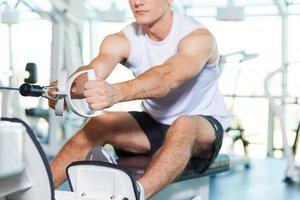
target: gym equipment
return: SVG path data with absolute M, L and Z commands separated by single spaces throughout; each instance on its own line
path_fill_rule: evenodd
M 280 127 L 282 136 L 282 140 L 284 151 L 284 153 L 287 159 L 287 166 L 288 164 L 285 174 L 285 181 L 288 183 L 300 183 L 300 168 L 297 167 L 295 163 L 295 156 L 292 149 L 289 144 L 288 141 L 288 134 L 286 129 L 285 112 L 283 112 L 285 106 L 284 102 L 280 102 L 282 103 L 278 105 L 276 103 L 276 98 L 272 95 L 270 90 L 271 86 L 271 81 L 274 76 L 279 73 L 282 73 L 283 69 L 281 68 L 271 73 L 266 77 L 265 84 L 264 84 L 266 96 L 268 97 L 270 105 L 271 110 L 274 116 L 278 118 L 279 120 Z M 285 101 L 285 97 L 283 97 L 283 101 Z
M 23 150 L 18 153 L 18 157 L 12 161 L 9 156 L 4 156 L 2 153 L 10 154 L 14 147 L 9 147 L 3 151 L 2 146 L 0 146 L 0 167 L 2 163 L 6 164 L 6 169 L 10 169 L 8 165 L 14 166 L 16 164 L 21 170 L 12 170 L 4 176 L 0 176 L 0 200 L 99 200 L 138 200 L 137 189 L 135 179 L 142 175 L 150 159 L 149 157 L 138 157 L 122 158 L 117 161 L 118 165 L 109 164 L 96 161 L 83 161 L 75 162 L 68 166 L 67 171 L 68 179 L 72 192 L 60 191 L 54 191 L 52 176 L 49 165 L 44 152 L 29 126 L 21 120 L 14 118 L 2 118 L 0 136 L 2 141 L 3 139 L 7 141 L 12 137 L 13 130 L 16 129 L 15 134 L 22 138 Z M 175 181 L 151 199 L 154 200 L 168 199 L 177 200 L 182 199 L 209 200 L 209 176 L 224 172 L 229 169 L 229 160 L 227 156 L 223 155 L 219 155 L 217 159 L 204 174 L 202 170 L 196 168 L 201 160 L 192 160 L 182 175 L 178 177 Z
M 37 82 L 38 78 L 37 73 L 37 65 L 34 63 L 27 63 L 26 66 L 25 70 L 29 73 L 29 74 L 28 78 L 26 78 L 24 79 L 25 83 L 29 83 L 33 84 Z
M 13 113 L 14 116 L 19 116 L 22 114 L 21 110 L 18 105 L 19 105 L 19 101 L 18 96 L 12 91 L 17 91 L 18 89 L 20 93 L 25 93 L 24 89 L 28 89 L 31 87 L 35 87 L 31 89 L 38 89 L 36 85 L 30 86 L 29 83 L 32 84 L 37 82 L 37 67 L 35 63 L 27 63 L 26 66 L 26 73 L 14 73 L 12 72 L 12 68 L 6 71 L 4 71 L 3 77 L 5 77 L 9 78 L 9 82 L 8 85 L 15 85 L 20 82 L 24 80 L 25 84 L 21 86 L 23 87 L 18 88 L 6 86 L 8 84 L 4 84 L 1 80 L 0 83 L 0 90 L 3 90 L 3 95 L 7 98 L 3 99 L 2 106 L 2 110 L 3 116 L 7 116 L 6 117 L 10 115 L 9 109 L 14 106 L 14 110 L 18 110 Z M 30 96 L 30 94 L 27 95 Z M 26 91 L 29 92 L 31 91 Z
M 241 67 L 239 66 L 236 77 L 235 77 L 233 89 L 232 94 L 229 96 L 232 98 L 232 102 L 229 109 L 233 114 L 233 119 L 231 124 L 229 128 L 225 130 L 225 131 L 229 137 L 230 137 L 232 142 L 230 152 L 229 151 L 232 166 L 239 166 L 241 165 L 249 169 L 251 164 L 248 155 L 248 147 L 250 143 L 247 139 L 241 120 L 238 116 L 234 114 L 235 109 L 234 109 L 237 93 L 237 89 L 241 73 Z M 224 70 L 226 63 L 230 63 L 231 62 L 240 64 L 241 63 L 254 59 L 258 57 L 258 54 L 251 54 L 247 53 L 243 50 L 244 51 L 240 51 L 229 53 L 230 54 L 221 55 L 220 60 L 220 64 L 221 70 Z M 241 141 L 243 146 L 244 155 L 243 156 L 235 155 L 234 150 L 234 145 L 239 141 Z
M 216 159 L 214 163 L 205 171 L 200 167 L 201 160 L 191 159 L 183 173 L 179 176 L 169 185 L 157 194 L 152 197 L 151 200 L 160 200 L 164 199 L 181 200 L 189 199 L 198 200 L 209 200 L 209 192 L 210 176 L 212 176 L 229 170 L 229 158 L 227 155 L 221 154 Z M 150 157 L 144 156 L 133 156 L 135 157 L 119 158 L 117 161 L 118 165 L 123 167 L 129 170 L 134 176 L 137 179 L 142 176 L 146 169 L 151 159 Z
M 245 18 L 245 9 L 244 7 L 240 7 L 236 6 L 234 0 L 228 0 L 227 3 L 226 7 L 217 8 L 217 13 L 216 18 L 217 20 L 226 21 L 243 21 Z
M 85 70 L 77 72 L 72 75 L 67 79 L 67 71 L 62 71 L 59 78 L 57 87 L 53 86 L 45 86 L 33 85 L 26 83 L 22 84 L 19 88 L 11 87 L 0 87 L 0 90 L 5 90 L 18 91 L 23 96 L 40 97 L 44 97 L 49 99 L 56 100 L 55 113 L 58 116 L 63 116 L 64 106 L 64 102 L 66 101 L 69 109 L 73 112 L 79 116 L 87 118 L 94 117 L 104 113 L 101 111 L 93 111 L 89 109 L 88 114 L 78 109 L 73 102 L 71 95 L 71 88 L 73 83 L 77 77 L 83 74 L 87 74 L 88 80 L 96 80 L 95 71 L 91 69 L 92 70 Z M 53 93 L 57 96 L 51 97 L 48 93 L 52 88 L 57 91 Z
M 294 156 L 297 152 L 299 143 L 300 138 L 299 140 L 300 128 L 300 122 L 298 122 L 298 125 L 296 130 L 294 130 L 296 134 L 293 144 L 292 148 Z
M 88 118 L 98 116 L 104 113 L 101 111 L 95 111 L 89 110 L 89 112 L 85 113 L 81 111 L 77 108 L 76 107 L 72 100 L 71 93 L 71 88 L 73 83 L 77 77 L 83 74 L 87 74 L 87 79 L 90 80 L 95 80 L 96 78 L 95 71 L 92 69 L 88 70 L 85 70 L 77 72 L 72 75 L 68 78 L 67 77 L 67 73 L 66 71 L 62 71 L 59 78 L 58 82 L 56 96 L 57 94 L 57 102 L 55 107 L 55 111 L 56 115 L 61 116 L 63 115 L 64 107 L 64 101 L 66 101 L 68 106 L 72 112 L 73 112 L 79 116 Z
M 3 123 L 0 123 L 0 178 L 6 177 L 11 175 L 12 174 L 20 173 L 23 169 L 24 168 L 23 161 L 23 147 L 24 129 L 21 125 L 17 124 L 9 123 L 5 122 L 5 123 L 1 122 Z
M 293 154 L 296 156 L 296 155 L 298 151 L 299 146 L 299 142 L 300 138 L 299 139 L 300 131 L 300 122 L 298 121 L 296 128 L 291 131 L 295 133 L 295 134 L 294 140 L 292 142 L 292 146 L 291 146 Z M 285 101 L 285 104 L 294 104 L 299 105 L 299 97 L 288 97 L 290 98 Z M 276 147 L 275 148 L 273 144 L 272 146 L 272 152 L 279 151 L 284 152 L 284 148 L 280 147 L 281 148 Z
M 9 163 L 14 161 L 10 157 L 16 149 L 17 145 L 10 146 L 2 151 L 6 156 L 1 155 L 0 160 L 1 165 L 3 164 L 8 165 L 7 168 L 12 167 L 17 164 L 23 169 L 19 171 L 13 171 L 4 176 L 0 177 L 0 200 L 14 200 L 37 199 L 54 200 L 54 188 L 51 174 L 47 159 L 39 143 L 28 125 L 23 121 L 16 119 L 1 118 L 5 121 L 0 121 L 1 125 L 1 140 L 7 141 L 11 139 L 12 127 L 19 125 L 19 130 L 14 132 L 21 139 L 13 141 L 19 141 L 23 147 L 22 151 L 18 152 L 21 163 L 19 162 Z
M 51 99 L 56 99 L 54 98 L 53 98 L 48 95 L 48 91 L 52 88 L 55 88 L 50 86 L 46 86 L 32 85 L 27 83 L 23 83 L 19 88 L 9 87 L 1 87 L 0 85 L 0 90 L 14 90 L 19 91 L 19 93 L 23 96 L 40 97 L 40 96 Z

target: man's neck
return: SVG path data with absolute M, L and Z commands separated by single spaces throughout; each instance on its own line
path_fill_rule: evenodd
M 152 24 L 150 25 L 145 25 L 143 26 L 144 30 L 152 40 L 157 41 L 161 41 L 165 39 L 167 37 L 171 30 L 173 22 L 173 12 L 170 10 L 163 16 Z

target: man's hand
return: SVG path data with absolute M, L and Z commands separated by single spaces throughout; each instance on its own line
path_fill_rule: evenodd
M 102 109 L 110 107 L 116 103 L 115 98 L 116 94 L 116 90 L 115 89 L 112 85 L 101 79 L 96 79 L 98 80 L 92 80 L 87 82 L 84 86 L 84 92 L 83 94 L 86 99 L 90 109 L 95 110 L 102 110 Z
M 83 87 L 87 79 L 86 75 L 84 74 L 75 79 L 73 83 L 71 88 L 71 92 L 72 98 L 76 99 L 80 99 L 84 98 L 83 93 L 84 91 L 84 87 Z M 58 82 L 57 80 L 50 83 L 51 84 L 49 85 L 53 87 L 48 91 L 48 95 L 53 98 L 57 98 L 56 97 L 57 88 Z M 48 104 L 50 108 L 55 109 L 56 101 L 57 100 L 49 99 L 48 100 Z M 66 110 L 67 105 L 65 100 L 64 107 Z
M 84 86 L 87 81 L 87 75 L 85 74 L 81 74 L 83 75 L 78 76 L 74 81 L 72 84 L 71 89 L 71 95 L 73 99 L 80 99 L 84 98 L 83 92 L 84 94 Z
M 57 88 L 58 81 L 56 80 L 57 81 L 52 81 L 50 84 L 51 87 L 54 87 L 49 89 L 48 94 L 51 97 L 55 99 L 57 95 L 56 96 L 57 89 L 54 89 Z M 48 100 L 48 105 L 50 108 L 55 109 L 56 101 L 57 100 L 49 99 Z M 66 110 L 66 102 L 64 102 L 64 107 Z

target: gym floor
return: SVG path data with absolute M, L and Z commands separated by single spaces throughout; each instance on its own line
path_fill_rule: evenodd
M 300 200 L 300 185 L 294 186 L 290 186 L 283 181 L 286 164 L 285 160 L 276 159 L 270 158 L 265 159 L 257 160 L 251 160 L 251 169 L 237 168 L 232 168 L 229 172 L 218 175 L 211 178 L 210 193 L 211 200 L 237 200 L 241 199 L 246 200 Z M 66 183 L 60 187 L 60 190 L 69 190 L 68 184 Z
M 294 186 L 290 186 L 283 181 L 285 168 L 286 168 L 286 161 L 284 160 L 269 158 L 262 160 L 251 160 L 251 169 L 233 169 L 227 173 L 221 174 L 211 178 L 211 189 L 210 193 L 211 197 L 211 200 L 237 200 L 241 199 L 246 200 L 300 200 L 300 185 Z

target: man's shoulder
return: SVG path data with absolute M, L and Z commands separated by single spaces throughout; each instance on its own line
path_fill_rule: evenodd
M 196 29 L 186 36 L 191 36 L 206 37 L 213 37 L 213 35 L 208 29 L 204 28 L 200 28 Z
M 109 42 L 107 43 L 114 42 L 126 42 L 127 39 L 126 38 L 125 34 L 121 31 L 119 32 L 107 35 L 104 39 L 104 42 Z
M 188 41 L 192 41 L 197 42 L 197 41 L 201 42 L 206 41 L 214 41 L 215 39 L 213 35 L 208 29 L 204 28 L 199 28 L 197 29 L 196 29 L 191 32 L 181 39 L 181 40 L 179 44 L 185 43 L 183 42 Z
M 215 55 L 216 52 L 217 54 L 216 41 L 214 37 L 209 30 L 205 29 L 197 29 L 195 30 L 186 36 L 179 42 L 179 46 L 178 46 L 180 51 L 187 51 L 195 53 L 198 52 L 202 54 L 204 52 Z
M 128 57 L 130 46 L 129 48 L 129 43 L 127 39 L 124 34 L 125 33 L 119 32 L 118 32 L 106 36 L 102 42 L 101 47 L 101 52 L 104 53 L 113 54 L 121 56 L 122 58 L 126 58 Z

